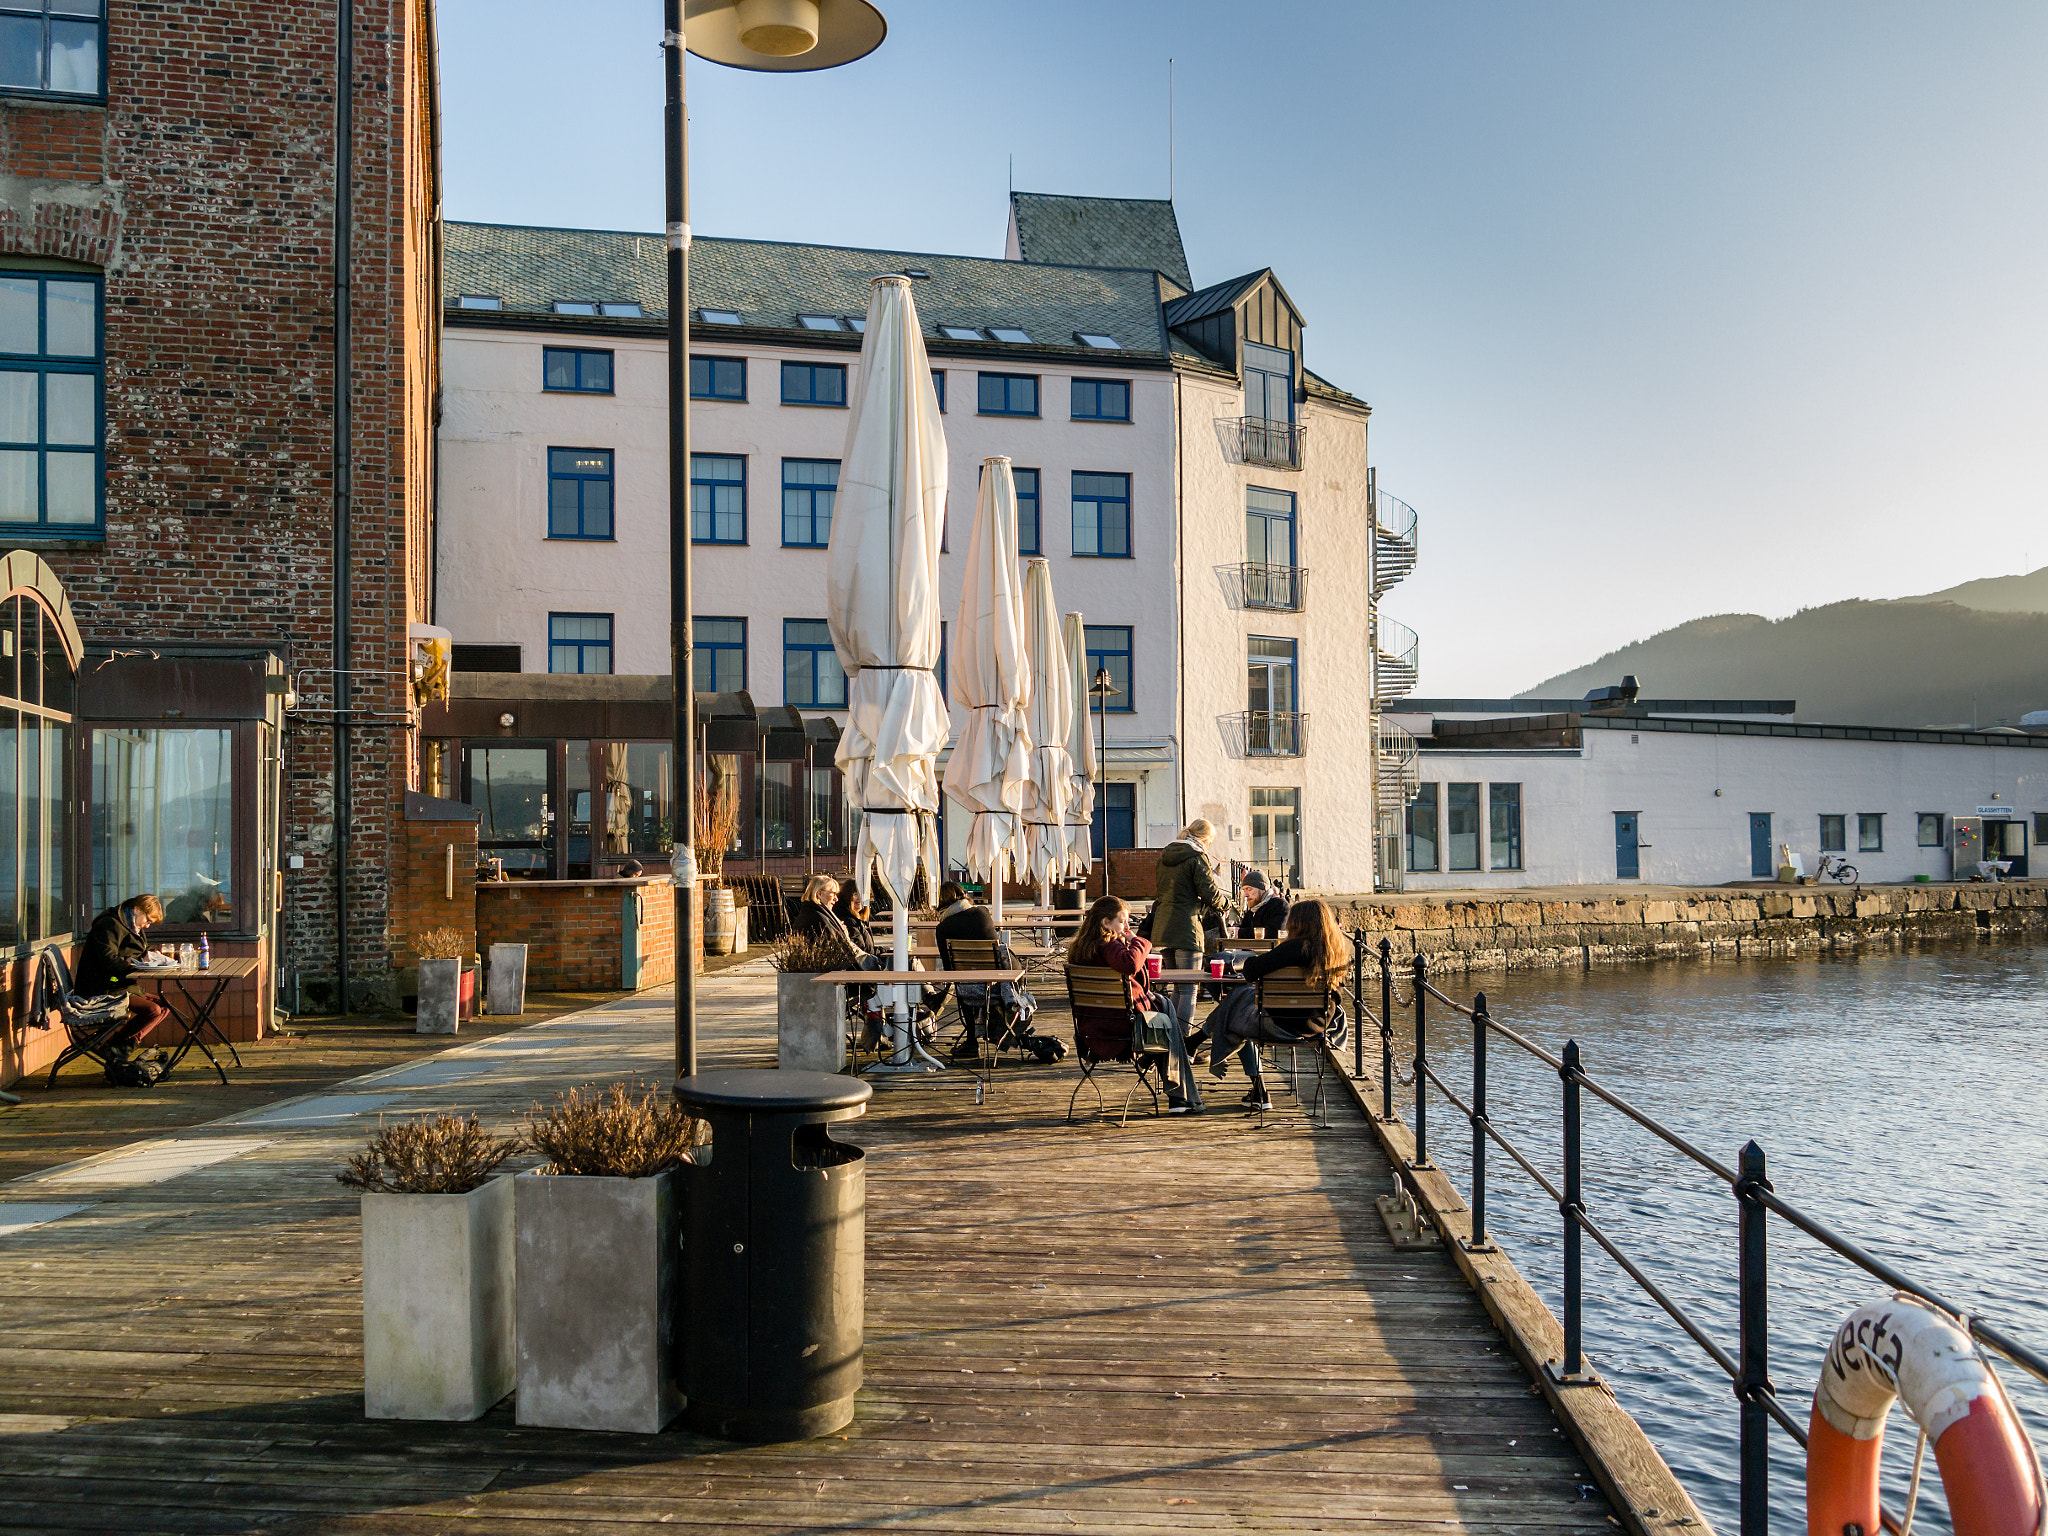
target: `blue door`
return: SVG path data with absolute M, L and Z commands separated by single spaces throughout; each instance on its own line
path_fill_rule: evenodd
M 1771 813 L 1750 813 L 1751 874 L 1753 878 L 1769 879 L 1775 875 L 1771 842 Z
M 1105 829 L 1111 848 L 1130 848 L 1135 846 L 1135 784 L 1126 782 L 1101 784 L 1093 819 L 1092 850 L 1095 858 L 1102 859 Z
M 1639 877 L 1638 828 L 1638 812 L 1616 812 L 1615 817 L 1615 852 L 1618 879 L 1634 879 Z

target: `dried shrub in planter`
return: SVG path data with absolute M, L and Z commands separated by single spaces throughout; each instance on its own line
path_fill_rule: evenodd
M 348 1169 L 336 1176 L 344 1185 L 369 1192 L 413 1194 L 466 1194 L 490 1181 L 504 1162 L 524 1149 L 521 1137 L 497 1137 L 484 1130 L 476 1116 L 445 1114 L 433 1118 L 381 1124 L 365 1150 L 350 1159 Z
M 819 933 L 805 933 L 789 932 L 775 942 L 771 957 L 774 968 L 780 971 L 794 973 L 820 973 L 840 969 L 844 956 L 838 946 Z
M 444 927 L 422 931 L 414 940 L 414 951 L 420 959 L 462 958 L 470 952 L 470 946 L 463 932 L 453 927 Z
M 551 1160 L 538 1172 L 569 1176 L 647 1178 L 673 1170 L 689 1160 L 690 1149 L 708 1140 L 708 1126 L 686 1112 L 664 1088 L 641 1084 L 614 1084 L 600 1093 L 590 1085 L 562 1094 L 549 1107 L 534 1106 L 524 1131 L 530 1145 Z

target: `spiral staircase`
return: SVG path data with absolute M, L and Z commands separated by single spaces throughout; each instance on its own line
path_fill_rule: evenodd
M 1414 690 L 1419 676 L 1419 639 L 1412 629 L 1379 613 L 1379 600 L 1416 568 L 1418 553 L 1418 515 L 1407 503 L 1378 489 L 1374 471 L 1370 493 L 1373 511 L 1369 627 L 1373 667 L 1373 707 L 1375 716 L 1374 812 L 1375 816 L 1375 887 L 1382 891 L 1402 890 L 1405 811 L 1419 784 L 1419 746 L 1412 733 L 1384 719 L 1385 709 Z

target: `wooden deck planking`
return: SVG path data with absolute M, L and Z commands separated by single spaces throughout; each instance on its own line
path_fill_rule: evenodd
M 793 1446 L 735 1447 L 686 1435 L 599 1437 L 518 1428 L 505 1405 L 475 1425 L 369 1423 L 360 1417 L 359 1235 L 354 1201 L 331 1174 L 371 1124 L 266 1129 L 271 1146 L 154 1186 L 63 1186 L 94 1209 L 0 1241 L 0 1530 L 315 1531 L 607 1531 L 662 1523 L 742 1533 L 896 1528 L 973 1533 L 1273 1530 L 1613 1532 L 1610 1510 L 1476 1299 L 1440 1253 L 1394 1253 L 1371 1205 L 1390 1172 L 1362 1117 L 1333 1097 L 1329 1131 L 1312 1131 L 1284 1095 L 1265 1125 L 1216 1103 L 1242 1090 L 1235 1077 L 1205 1116 L 1064 1124 L 1075 1069 L 1003 1066 L 981 1107 L 966 1072 L 882 1084 L 867 1117 L 840 1130 L 869 1150 L 867 1377 L 856 1422 L 843 1435 Z M 386 1113 L 464 1106 L 506 1124 L 537 1095 L 599 1076 L 666 1077 L 667 1013 L 660 1001 L 612 1007 L 615 1029 L 541 1028 L 557 1049 L 466 1081 L 410 1088 Z M 706 1065 L 756 1062 L 772 1045 L 772 991 L 765 977 L 723 976 L 705 983 Z M 44 1198 L 34 1180 L 0 1187 L 0 1200 Z

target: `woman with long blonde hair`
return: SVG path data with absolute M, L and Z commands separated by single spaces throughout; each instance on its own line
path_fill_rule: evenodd
M 1258 1040 L 1292 1043 L 1322 1035 L 1336 1016 L 1344 974 L 1352 961 L 1353 949 L 1327 903 L 1314 899 L 1297 902 L 1288 915 L 1284 939 L 1266 953 L 1245 959 L 1240 971 L 1253 985 L 1238 987 L 1211 1015 L 1211 1075 L 1220 1079 L 1227 1074 L 1229 1057 L 1234 1051 L 1252 1084 L 1244 1102 L 1254 1109 L 1271 1108 L 1257 1053 Z M 1256 983 L 1268 975 L 1298 966 L 1314 991 L 1322 993 L 1326 1003 L 1320 1015 L 1276 1018 L 1260 1012 L 1256 1002 Z

